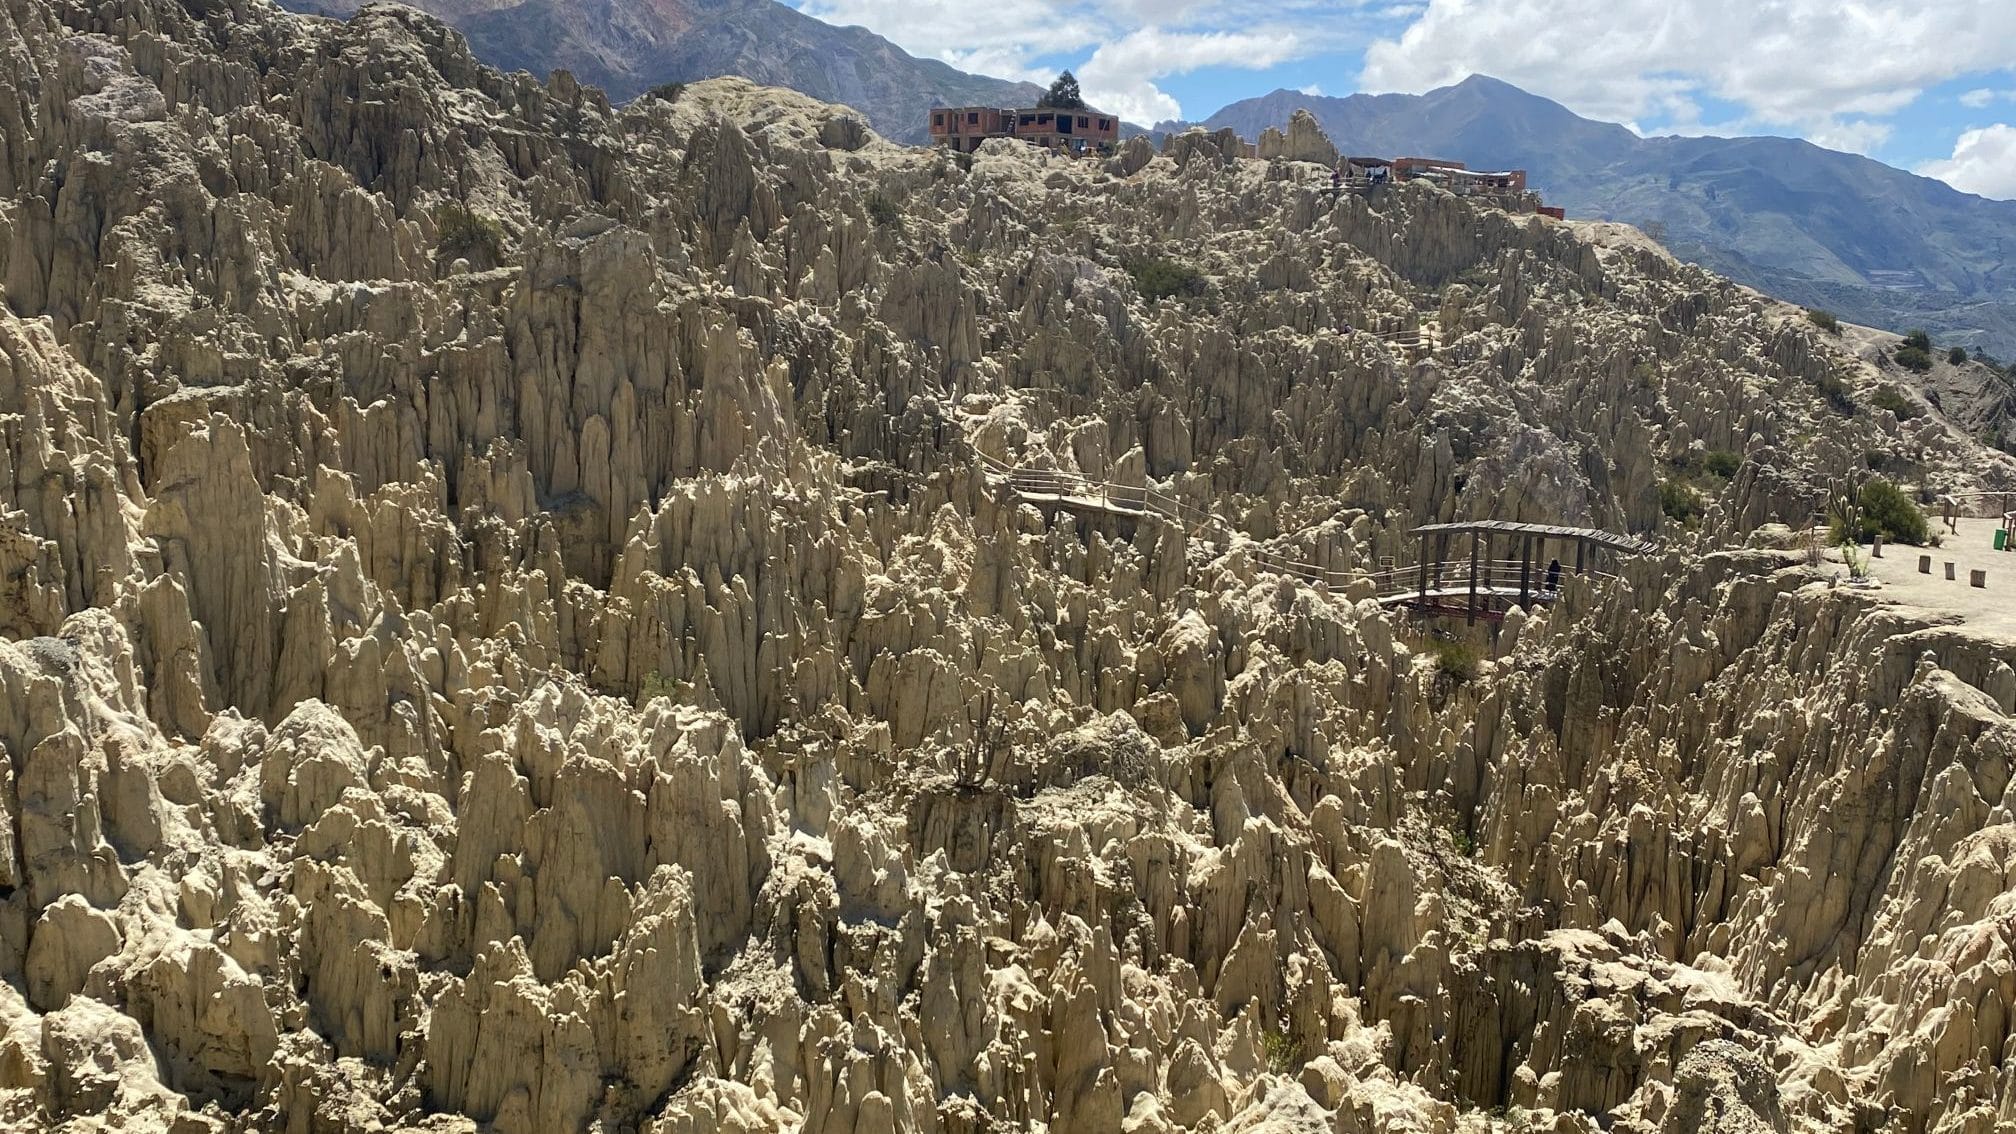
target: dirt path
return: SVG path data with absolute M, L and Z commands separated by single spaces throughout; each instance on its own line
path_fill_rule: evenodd
M 1883 583 L 1882 594 L 1904 604 L 1962 615 L 1969 627 L 2016 641 L 2016 552 L 1994 552 L 1993 535 L 1998 523 L 1985 519 L 1959 520 L 1959 534 L 1946 534 L 1941 547 L 1887 546 L 1881 559 L 1871 559 L 1871 574 Z M 1978 589 L 1969 584 L 1971 570 L 1985 570 L 1987 587 Z M 1931 556 L 1931 574 L 1921 574 L 1918 567 L 1921 555 Z M 1830 549 L 1826 558 L 1836 564 L 1843 562 L 1838 549 Z M 1954 580 L 1946 580 L 1944 566 L 1949 560 L 1954 566 Z M 1934 517 L 1935 530 L 1944 531 L 1943 525 Z

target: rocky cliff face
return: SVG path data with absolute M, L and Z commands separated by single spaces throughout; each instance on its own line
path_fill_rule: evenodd
M 2014 1122 L 2016 647 L 1827 585 L 1781 552 L 1710 550 L 1806 510 L 1829 463 L 1875 454 L 1928 488 L 2009 482 L 2010 470 L 1935 412 L 1908 421 L 1858 404 L 1882 379 L 1779 307 L 1607 230 L 1575 230 L 1414 190 L 1332 199 L 1324 172 L 1196 133 L 1090 165 L 999 142 L 969 160 L 888 146 L 838 110 L 728 80 L 616 112 L 595 91 L 484 70 L 440 24 L 402 8 L 307 23 L 258 4 L 0 0 L 10 50 L 0 121 L 0 963 L 0 1113 L 9 1125 L 73 1130 L 534 1131 L 1813 1130 L 1987 1131 Z M 1484 514 L 1657 532 L 1670 550 L 1506 625 L 1479 669 L 1437 663 L 1422 630 L 1345 593 L 1266 573 L 1261 551 L 1344 570 L 1403 554 L 1418 522 Z M 1209 516 L 1213 531 L 1021 505 L 982 477 L 980 455 L 1163 490 Z M 1691 532 L 1663 518 L 1659 491 L 1713 449 L 1747 456 Z M 1366 332 L 1426 326 L 1442 346 L 1414 363 Z

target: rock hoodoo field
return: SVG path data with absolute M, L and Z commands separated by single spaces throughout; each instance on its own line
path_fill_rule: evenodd
M 1672 260 L 1631 233 L 1477 208 L 1422 186 L 1332 196 L 1306 128 L 1260 161 L 1203 132 L 1085 162 L 998 141 L 968 158 L 891 146 L 841 109 L 723 79 L 615 108 L 591 88 L 486 70 L 432 18 L 377 5 L 344 22 L 292 17 L 255 0 L 0 0 L 0 1105 L 0 1126 L 85 1131 L 913 1132 L 1048 1131 L 1995 1131 L 2016 1125 L 2016 644 L 1828 580 L 1783 539 L 1848 464 L 1933 492 L 2016 485 L 2016 468 L 1934 409 L 1904 419 L 1870 400 L 1882 377 L 1791 309 Z M 1418 524 L 1487 516 L 1655 535 L 1663 549 L 1486 634 L 1385 613 L 1357 587 L 1314 586 L 1267 569 L 1273 556 L 1347 572 L 1410 556 Z M 1166 493 L 1215 527 L 1032 507 L 987 478 L 983 458 Z M 1410 359 L 1377 335 L 1420 329 L 1436 347 Z

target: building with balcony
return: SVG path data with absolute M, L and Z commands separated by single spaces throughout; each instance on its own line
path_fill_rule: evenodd
M 1119 118 L 1090 108 L 1046 108 L 1008 109 L 985 107 L 946 107 L 931 110 L 930 133 L 933 144 L 971 153 L 989 138 L 1012 137 L 1043 147 L 1081 152 L 1103 148 L 1118 144 Z

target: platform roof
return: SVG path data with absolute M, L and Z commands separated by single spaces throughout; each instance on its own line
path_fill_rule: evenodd
M 1578 540 L 1628 554 L 1644 554 L 1657 550 L 1657 544 L 1648 540 L 1597 529 L 1496 520 L 1478 520 L 1426 525 L 1413 529 L 1415 535 L 1461 533 L 1531 535 L 1549 538 Z

